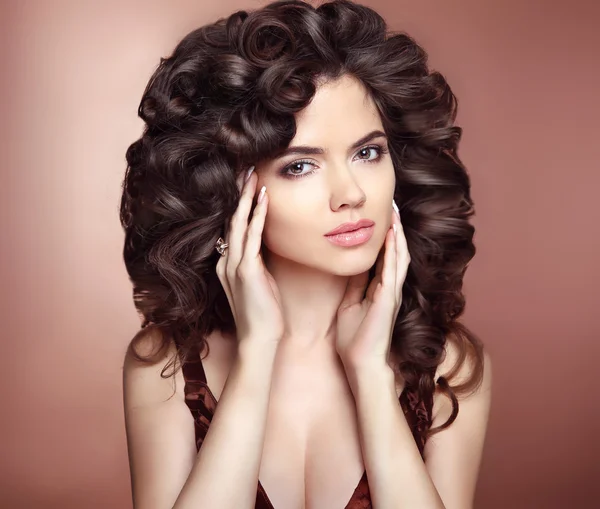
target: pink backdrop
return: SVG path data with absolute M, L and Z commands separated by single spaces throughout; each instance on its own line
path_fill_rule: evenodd
M 139 325 L 121 256 L 122 236 L 117 215 L 126 146 L 139 135 L 142 125 L 135 113 L 143 88 L 155 65 L 188 30 L 241 8 L 254 8 L 267 2 L 222 0 L 218 2 L 109 0 L 98 2 L 28 0 L 1 3 L 2 100 L 0 209 L 4 234 L 0 267 L 3 353 L 0 476 L 0 506 L 27 509 L 131 507 L 121 394 L 121 365 L 125 347 Z M 597 201 L 600 185 L 598 70 L 600 4 L 591 0 L 482 2 L 474 0 L 364 1 L 380 10 L 394 29 L 406 29 L 429 50 L 433 67 L 445 73 L 461 103 L 459 122 L 465 129 L 461 153 L 470 170 L 477 209 L 477 254 L 467 274 L 467 322 L 488 344 L 494 364 L 494 399 L 476 506 L 488 509 L 597 508 L 600 476 L 599 415 L 596 368 L 600 351 L 600 327 L 597 314 L 600 254 Z

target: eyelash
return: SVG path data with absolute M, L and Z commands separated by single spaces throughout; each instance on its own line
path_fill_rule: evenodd
M 301 164 L 308 164 L 315 165 L 309 160 L 301 159 L 303 160 L 298 160 L 291 163 L 282 168 L 279 173 L 286 178 L 295 179 L 302 178 L 311 174 L 314 173 L 314 170 L 309 171 L 309 172 L 297 175 L 289 173 L 288 172 L 293 166 Z M 362 160 L 366 163 L 374 163 L 379 162 L 388 151 L 387 149 L 380 145 L 370 145 L 359 149 L 357 153 L 359 153 L 365 150 L 372 149 L 378 151 L 378 157 L 370 160 L 366 159 Z

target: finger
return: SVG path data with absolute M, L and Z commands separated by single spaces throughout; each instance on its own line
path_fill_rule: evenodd
M 384 256 L 384 260 L 381 278 L 384 294 L 391 299 L 394 305 L 396 297 L 395 291 L 396 285 L 397 263 L 396 234 L 393 227 L 388 232 L 386 238 L 386 248 Z
M 381 278 L 381 272 L 382 274 L 385 253 L 386 247 L 386 242 L 384 238 L 384 243 L 379 253 L 376 261 L 375 272 L 375 277 Z M 386 233 L 386 237 L 387 239 L 387 235 Z
M 257 205 L 254 210 L 252 218 L 248 227 L 246 243 L 242 257 L 244 259 L 255 260 L 259 256 L 262 243 L 262 237 L 268 206 L 268 195 L 265 186 L 262 186 L 261 190 L 259 193 Z
M 370 304 L 374 298 L 374 293 L 378 285 L 381 281 L 381 276 L 383 268 L 384 257 L 386 248 L 387 233 L 385 239 L 384 237 L 384 242 L 380 251 L 378 254 L 375 265 L 375 270 L 373 278 L 370 283 L 366 293 L 365 297 Z
M 380 276 L 375 276 L 371 281 L 367 289 L 365 296 L 365 300 L 370 304 L 372 303 L 374 299 L 374 295 L 377 288 L 380 284 L 381 280 Z
M 366 286 L 368 282 L 369 275 L 369 271 L 365 271 L 365 272 L 352 276 L 348 279 L 347 287 L 341 303 L 339 307 L 342 310 L 353 305 L 361 302 L 362 301 Z
M 365 298 L 370 305 L 375 297 L 375 292 L 380 284 L 382 280 L 382 274 L 384 262 L 385 253 L 386 249 L 389 231 L 384 238 L 384 242 L 376 260 L 374 276 L 369 285 L 365 294 Z
M 242 192 L 237 209 L 232 217 L 227 242 L 229 243 L 226 270 L 229 276 L 233 277 L 241 259 L 244 247 L 249 214 L 252 206 L 252 203 L 256 188 L 257 179 L 253 172 L 245 183 Z
M 241 197 L 242 192 L 244 187 L 244 185 L 247 179 L 246 178 L 248 175 L 248 171 L 242 171 L 236 178 L 236 184 Z M 226 234 L 225 238 L 225 242 L 229 242 L 229 240 L 230 228 L 228 227 L 226 232 L 224 233 Z M 231 223 L 231 219 L 233 218 L 230 218 L 229 226 Z
M 410 255 L 408 249 L 406 238 L 400 216 L 398 212 L 393 212 L 393 224 L 396 224 L 397 231 L 396 238 L 397 262 L 397 268 L 395 288 L 395 293 L 399 302 L 401 299 L 402 287 L 406 278 L 407 271 L 410 261 Z
M 225 255 L 220 256 L 219 260 L 217 261 L 216 268 L 216 272 L 219 280 L 224 290 L 231 309 L 232 313 L 235 319 L 236 315 L 235 308 L 232 296 L 231 288 L 226 274 L 226 254 L 228 251 L 228 249 L 225 250 Z

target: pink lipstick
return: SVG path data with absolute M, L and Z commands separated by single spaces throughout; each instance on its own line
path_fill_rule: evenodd
M 347 247 L 359 245 L 367 242 L 373 235 L 375 222 L 367 219 L 362 219 L 354 223 L 345 223 L 330 231 L 324 236 L 331 242 L 337 245 Z

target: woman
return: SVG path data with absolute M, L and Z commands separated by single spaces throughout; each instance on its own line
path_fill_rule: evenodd
M 441 74 L 428 71 L 425 52 L 407 34 L 388 35 L 384 22 L 373 10 L 344 0 L 313 7 L 303 2 L 276 2 L 249 14 L 242 11 L 188 34 L 159 66 L 147 86 L 138 112 L 147 124 L 143 136 L 129 147 L 120 216 L 126 232 L 124 256 L 143 323 L 126 354 L 124 370 L 124 403 L 135 509 L 196 508 L 471 508 L 489 413 L 491 370 L 480 340 L 457 320 L 465 308 L 461 290 L 464 271 L 474 252 L 469 178 L 456 152 L 461 130 L 453 125 L 457 102 Z

